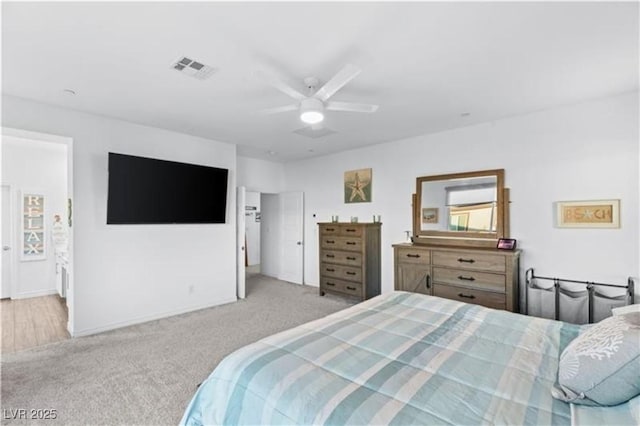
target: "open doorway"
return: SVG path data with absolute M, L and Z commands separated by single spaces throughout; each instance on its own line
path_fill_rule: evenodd
M 246 191 L 245 206 L 245 255 L 246 277 L 248 279 L 261 273 L 261 208 L 261 192 Z
M 71 290 L 72 252 L 70 201 L 72 197 L 72 151 L 71 139 L 14 129 L 2 128 L 2 171 L 1 175 L 2 191 L 2 232 L 3 252 L 2 273 L 2 316 L 3 330 L 2 353 L 13 352 L 50 343 L 69 338 L 72 322 L 72 294 Z
M 303 285 L 303 256 L 304 252 L 303 237 L 304 232 L 303 221 L 303 192 L 263 193 L 253 191 L 246 191 L 241 187 L 238 192 L 238 282 L 238 294 L 241 299 L 250 292 L 251 285 L 246 284 L 250 282 L 255 283 L 262 277 L 268 277 Z

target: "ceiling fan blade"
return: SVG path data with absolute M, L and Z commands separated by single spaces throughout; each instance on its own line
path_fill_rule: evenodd
M 266 115 L 279 113 L 284 112 L 293 111 L 298 109 L 297 105 L 292 104 L 290 105 L 289 105 L 278 107 L 263 109 L 259 111 L 261 114 L 265 114 Z
M 323 87 L 318 90 L 314 96 L 322 101 L 326 101 L 341 88 L 358 75 L 361 71 L 361 69 L 351 64 L 347 64 L 344 68 L 331 78 Z
M 308 97 L 303 94 L 286 83 L 279 79 L 271 75 L 265 74 L 264 76 L 268 83 L 275 88 L 290 97 L 296 100 L 300 101 L 305 99 Z
M 326 107 L 327 110 L 340 111 L 356 112 L 367 113 L 372 113 L 378 110 L 378 105 L 367 104 L 344 102 L 332 101 L 327 104 Z

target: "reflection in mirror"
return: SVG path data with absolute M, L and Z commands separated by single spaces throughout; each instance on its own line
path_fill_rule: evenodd
M 450 174 L 418 177 L 413 212 L 414 242 L 429 244 L 441 244 L 450 245 L 459 244 L 473 246 L 491 246 L 497 239 L 508 235 L 508 205 L 505 206 L 504 169 L 496 169 Z
M 420 231 L 427 231 L 480 232 L 496 233 L 497 227 L 497 176 L 485 176 L 479 177 L 452 179 L 440 181 L 422 181 L 421 204 L 421 220 Z

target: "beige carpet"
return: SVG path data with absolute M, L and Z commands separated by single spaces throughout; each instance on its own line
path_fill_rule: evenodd
M 30 350 L 2 356 L 0 424 L 110 424 L 143 425 L 177 424 L 199 383 L 203 381 L 224 356 L 245 345 L 261 338 L 348 307 L 353 301 L 331 296 L 319 297 L 317 288 L 296 285 L 253 274 L 247 281 L 247 298 L 239 302 L 86 337 L 73 339 Z M 57 420 L 10 420 L 16 409 L 26 409 L 29 416 L 31 409 L 56 410 Z

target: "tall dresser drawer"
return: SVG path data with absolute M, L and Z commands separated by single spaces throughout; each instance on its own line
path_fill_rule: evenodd
M 322 276 L 320 282 L 320 289 L 323 290 L 336 291 L 342 293 L 358 296 L 362 296 L 362 284 L 360 283 L 350 282 L 337 279 L 330 277 L 326 277 Z
M 431 263 L 430 251 L 411 248 L 397 248 L 397 259 L 399 263 L 419 264 L 423 265 Z
M 324 225 L 320 226 L 320 234 L 323 235 L 339 235 L 340 233 L 340 227 L 331 225 Z
M 340 231 L 340 235 L 348 237 L 361 237 L 363 234 L 363 228 L 359 226 L 355 225 L 351 225 L 353 226 L 343 226 Z
M 433 267 L 433 279 L 434 283 L 441 283 L 465 286 L 500 292 L 505 292 L 506 278 L 504 274 L 496 274 L 465 270 L 461 270 Z
M 327 236 L 322 236 L 321 243 L 321 248 L 325 249 L 334 250 L 359 251 L 358 252 L 362 251 L 362 239 L 358 238 L 341 237 Z
M 506 309 L 505 295 L 501 293 L 495 293 L 479 290 L 446 285 L 442 285 L 434 284 L 434 295 L 440 297 L 446 298 L 463 302 L 476 304 L 496 309 Z
M 321 261 L 325 262 L 334 263 L 351 266 L 362 266 L 362 254 L 355 252 L 347 252 L 335 250 L 323 250 L 321 254 Z
M 505 256 L 488 254 L 461 252 L 460 253 L 440 251 L 434 251 L 433 256 L 433 264 L 437 266 L 444 266 L 465 269 L 472 269 L 495 272 L 505 272 L 506 270 Z
M 362 281 L 362 272 L 361 268 L 357 267 L 344 266 L 335 264 L 331 264 L 322 262 L 321 264 L 320 273 L 323 276 L 327 276 L 347 280 L 358 281 Z

